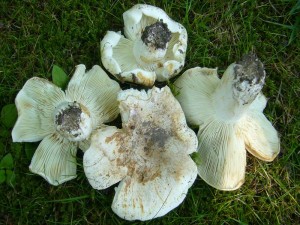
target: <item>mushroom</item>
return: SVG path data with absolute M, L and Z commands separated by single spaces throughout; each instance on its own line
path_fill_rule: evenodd
M 272 125 L 264 115 L 263 111 L 266 105 L 266 98 L 261 92 L 265 79 L 265 73 L 263 65 L 254 53 L 243 56 L 241 60 L 229 66 L 220 80 L 217 75 L 217 69 L 201 68 L 199 67 L 188 70 L 174 83 L 180 93 L 177 97 L 190 124 L 199 125 L 198 138 L 199 143 L 198 148 L 199 157 L 201 161 L 198 166 L 198 173 L 202 179 L 215 188 L 228 191 L 238 189 L 244 182 L 246 163 L 246 150 L 258 158 L 264 161 L 272 161 L 278 154 L 280 150 L 280 142 L 277 132 Z
M 187 43 L 187 33 L 185 28 L 180 24 L 174 21 L 161 9 L 154 6 L 142 4 L 137 4 L 123 14 L 124 24 L 124 29 L 125 37 L 119 32 L 108 31 L 101 43 L 101 57 L 104 67 L 118 79 L 122 81 L 126 81 L 148 86 L 152 86 L 157 78 L 158 81 L 165 81 L 179 73 L 184 65 Z
M 45 79 L 34 77 L 28 80 L 18 94 L 15 101 L 18 111 L 18 119 L 12 131 L 12 138 L 14 142 L 34 142 L 42 140 L 33 156 L 31 163 L 29 167 L 32 172 L 41 176 L 53 185 L 58 185 L 76 177 L 76 157 L 77 147 L 86 150 L 89 146 L 89 137 L 92 131 L 102 125 L 102 123 L 112 121 L 118 114 L 118 109 L 117 94 L 120 89 L 119 84 L 115 81 L 110 79 L 107 75 L 100 67 L 96 65 L 89 71 L 85 73 L 86 67 L 83 65 L 78 65 L 74 74 L 68 85 L 66 92 Z
M 197 177 L 197 166 L 189 155 L 197 150 L 197 135 L 187 126 L 184 114 L 179 103 L 173 96 L 169 88 L 165 87 L 161 89 L 154 87 L 147 92 L 131 89 L 120 92 L 118 96 L 120 111 L 122 119 L 122 129 L 110 126 L 97 130 L 91 139 L 91 146 L 84 154 L 83 162 L 85 174 L 92 187 L 99 190 L 107 188 L 121 181 L 115 191 L 112 208 L 117 215 L 127 220 L 148 220 L 162 216 L 179 205 L 184 199 L 189 189 Z

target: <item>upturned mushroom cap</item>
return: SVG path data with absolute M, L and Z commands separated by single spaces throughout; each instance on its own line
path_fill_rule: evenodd
M 189 155 L 197 150 L 197 138 L 193 131 L 187 127 L 184 115 L 181 108 L 168 87 L 160 89 L 155 87 L 147 92 L 130 89 L 120 92 L 119 97 L 123 129 L 118 129 L 114 127 L 106 127 L 98 130 L 92 138 L 91 147 L 85 152 L 83 163 L 85 173 L 91 185 L 96 189 L 103 189 L 121 181 L 116 191 L 112 206 L 113 211 L 122 218 L 129 220 L 147 220 L 162 216 L 179 205 L 184 199 L 189 188 L 193 183 L 197 175 L 197 167 Z
M 101 59 L 104 67 L 118 79 L 122 81 L 126 81 L 144 85 L 145 86 L 152 86 L 156 80 L 161 81 L 165 81 L 179 73 L 184 65 L 187 43 L 187 33 L 185 28 L 180 24 L 174 21 L 161 9 L 154 6 L 142 4 L 137 4 L 123 14 L 124 24 L 124 31 L 126 38 L 118 32 L 108 31 L 101 43 Z
M 76 158 L 77 146 L 84 151 L 89 147 L 89 137 L 92 131 L 102 125 L 102 123 L 112 121 L 118 114 L 118 109 L 117 94 L 120 89 L 119 83 L 109 78 L 105 72 L 97 65 L 87 72 L 85 65 L 78 65 L 73 76 L 68 85 L 66 92 L 45 79 L 35 77 L 28 80 L 18 94 L 15 101 L 18 111 L 18 119 L 12 131 L 12 137 L 14 142 L 33 142 L 42 140 L 35 152 L 31 161 L 29 168 L 32 172 L 41 176 L 53 185 L 58 185 L 76 177 Z
M 180 93 L 177 97 L 184 111 L 188 121 L 194 125 L 199 125 L 198 140 L 199 140 L 198 151 L 200 155 L 201 162 L 198 166 L 198 172 L 201 178 L 214 187 L 221 190 L 234 190 L 240 187 L 244 181 L 246 162 L 246 149 L 252 154 L 262 160 L 267 161 L 272 161 L 278 154 L 280 150 L 280 143 L 277 132 L 269 121 L 265 117 L 262 112 L 266 105 L 266 99 L 261 92 L 265 77 L 265 72 L 262 64 L 255 55 L 250 54 L 245 56 L 238 62 L 232 64 L 227 68 L 221 80 L 218 78 L 216 69 L 201 68 L 199 67 L 188 70 L 174 83 Z

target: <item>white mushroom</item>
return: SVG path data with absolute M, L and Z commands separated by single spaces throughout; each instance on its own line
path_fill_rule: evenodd
M 169 88 L 165 87 L 161 89 L 155 87 L 147 92 L 130 89 L 120 92 L 119 97 L 123 128 L 119 129 L 115 127 L 106 127 L 98 130 L 92 137 L 90 148 L 85 152 L 83 162 L 85 173 L 92 187 L 99 190 L 107 188 L 120 181 L 112 205 L 113 211 L 119 216 L 127 220 L 147 220 L 162 216 L 179 205 L 184 199 L 187 193 L 197 176 L 197 167 L 189 155 L 197 150 L 197 138 L 194 132 L 187 127 L 184 115 L 179 103 L 173 96 Z
M 200 155 L 200 163 L 198 166 L 198 172 L 201 178 L 206 181 L 209 185 L 221 190 L 234 190 L 240 187 L 244 182 L 246 162 L 246 152 L 245 148 L 252 154 L 262 160 L 267 161 L 271 161 L 276 157 L 280 150 L 280 142 L 276 131 L 272 125 L 263 114 L 263 110 L 266 105 L 266 99 L 261 92 L 265 78 L 265 72 L 262 64 L 254 54 L 250 54 L 244 56 L 240 61 L 230 65 L 225 72 L 221 80 L 218 78 L 216 69 L 201 68 L 194 68 L 187 71 L 175 82 L 175 86 L 178 87 L 179 92 L 178 99 L 185 113 L 188 122 L 194 125 L 199 125 L 198 139 L 199 141 L 198 151 Z
M 104 67 L 118 79 L 122 81 L 126 81 L 144 85 L 145 86 L 152 86 L 156 80 L 161 81 L 165 81 L 179 73 L 184 65 L 187 43 L 187 33 L 185 28 L 180 24 L 174 21 L 161 9 L 151 5 L 137 4 L 123 14 L 124 24 L 124 29 L 125 37 L 118 32 L 108 31 L 101 43 L 101 57 Z
M 77 147 L 86 150 L 89 146 L 89 136 L 93 130 L 100 127 L 102 123 L 112 121 L 118 114 L 118 109 L 117 94 L 120 88 L 118 83 L 110 79 L 104 71 L 99 66 L 95 66 L 89 71 L 85 73 L 86 67 L 83 65 L 78 65 L 74 74 L 68 85 L 66 92 L 64 92 L 59 88 L 45 79 L 34 77 L 28 80 L 18 94 L 15 101 L 18 111 L 19 116 L 12 132 L 12 137 L 14 142 L 34 142 L 42 140 L 37 149 L 33 157 L 29 168 L 32 172 L 40 175 L 53 185 L 58 185 L 76 177 L 76 157 Z

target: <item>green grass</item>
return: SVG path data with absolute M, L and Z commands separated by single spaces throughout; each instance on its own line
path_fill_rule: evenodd
M 163 217 L 143 224 L 300 224 L 300 150 L 299 146 L 300 120 L 299 106 L 300 102 L 300 65 L 299 4 L 295 1 L 282 0 L 266 1 L 224 1 L 220 0 L 208 1 L 152 1 L 146 2 L 161 7 L 175 20 L 183 24 L 188 31 L 189 43 L 184 70 L 197 66 L 218 67 L 221 74 L 229 64 L 239 59 L 245 53 L 254 50 L 265 65 L 267 74 L 266 83 L 263 91 L 269 100 L 265 112 L 280 134 L 281 140 L 281 154 L 271 163 L 265 163 L 248 154 L 247 165 L 246 182 L 238 191 L 224 192 L 213 189 L 198 177 L 182 205 Z M 129 1 L 82 1 L 78 0 L 54 1 L 39 0 L 13 1 L 1 0 L 0 8 L 0 106 L 13 103 L 16 95 L 28 78 L 35 76 L 50 78 L 53 64 L 59 65 L 71 76 L 76 64 L 84 63 L 89 69 L 95 64 L 100 64 L 100 40 L 107 30 L 119 31 L 123 28 L 122 13 L 134 4 Z M 110 208 L 114 194 L 113 187 L 103 191 L 94 191 L 85 178 L 82 166 L 78 167 L 78 178 L 57 187 L 51 186 L 40 177 L 30 173 L 28 167 L 31 158 L 30 153 L 26 154 L 25 144 L 13 143 L 9 134 L 10 130 L 1 125 L 0 148 L 0 158 L 9 153 L 13 155 L 16 178 L 16 183 L 14 187 L 4 184 L 0 184 L 0 224 L 129 224 L 115 215 Z M 82 164 L 82 155 L 78 154 L 78 163 Z M 130 224 L 140 224 L 136 222 Z

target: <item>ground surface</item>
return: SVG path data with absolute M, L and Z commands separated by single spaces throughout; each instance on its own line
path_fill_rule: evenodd
M 248 155 L 247 164 L 246 182 L 239 190 L 231 192 L 222 192 L 212 188 L 199 178 L 190 190 L 183 204 L 162 218 L 144 223 L 146 224 L 300 224 L 300 154 L 299 145 L 300 123 L 299 110 L 300 100 L 300 54 L 299 34 L 300 20 L 299 12 L 300 4 L 295 1 L 280 0 L 272 1 L 183 1 L 146 1 L 164 9 L 172 18 L 185 26 L 189 36 L 189 42 L 185 70 L 197 66 L 218 67 L 220 75 L 228 65 L 237 60 L 245 53 L 254 51 L 265 65 L 267 76 L 263 91 L 269 100 L 264 112 L 279 132 L 281 139 L 281 154 L 271 163 L 266 163 Z M 82 1 L 78 0 L 54 1 L 39 0 L 13 1 L 0 0 L 0 107 L 14 102 L 15 96 L 29 78 L 36 76 L 50 79 L 53 64 L 59 65 L 71 76 L 76 64 L 84 63 L 89 69 L 95 64 L 100 64 L 100 40 L 107 30 L 122 31 L 122 13 L 133 5 L 132 1 Z M 36 149 L 36 144 L 26 145 L 12 142 L 10 135 L 10 128 L 2 123 L 0 135 L 0 158 L 11 152 L 13 159 L 13 171 L 16 177 L 14 187 L 5 183 L 0 185 L 0 224 L 130 224 L 114 215 L 110 207 L 114 194 L 113 188 L 102 191 L 93 190 L 85 178 L 82 167 L 82 155 L 78 155 L 78 178 L 57 187 L 51 186 L 40 177 L 30 173 L 28 167 L 31 157 L 29 149 Z M 122 87 L 127 89 L 129 84 Z

